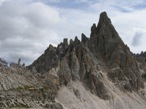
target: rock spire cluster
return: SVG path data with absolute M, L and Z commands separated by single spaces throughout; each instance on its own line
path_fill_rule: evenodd
M 139 89 L 144 87 L 144 84 L 141 77 L 139 68 L 135 57 L 131 52 L 129 48 L 127 47 L 119 36 L 112 23 L 106 12 L 104 12 L 100 14 L 100 16 L 99 21 L 97 25 L 95 24 L 91 27 L 91 31 L 90 38 L 86 37 L 83 33 L 81 36 L 81 42 L 76 36 L 74 40 L 70 40 L 70 41 L 69 45 L 67 39 L 66 39 L 56 47 L 54 47 L 51 45 L 47 48 L 44 54 L 42 55 L 29 66 L 29 68 L 35 67 L 38 72 L 43 73 L 48 72 L 53 68 L 54 68 L 58 69 L 57 73 L 59 77 L 60 83 L 60 84 L 65 85 L 66 85 L 71 81 L 80 81 L 93 93 L 104 99 L 110 99 L 110 95 L 103 81 L 102 73 L 106 73 L 106 74 L 110 80 L 114 83 L 122 90 L 130 91 L 130 92 L 139 90 Z

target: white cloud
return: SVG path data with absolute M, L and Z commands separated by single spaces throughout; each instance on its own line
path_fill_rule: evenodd
M 2 5 L 2 3 L 3 3 L 8 0 L 0 0 L 0 5 Z
M 58 3 L 65 0 L 49 0 L 49 2 L 56 3 Z M 45 2 L 46 0 L 43 1 Z
M 15 2 L 11 1 L 3 3 L 0 7 L 0 37 L 0 41 L 1 45 L 0 50 L 1 51 L 0 56 L 4 58 L 9 61 L 17 61 L 15 60 L 21 57 L 23 58 L 22 60 L 28 64 L 38 57 L 38 56 L 42 54 L 45 49 L 51 43 L 52 43 L 56 44 L 60 39 L 60 38 L 54 28 L 58 23 L 59 25 L 60 19 L 61 19 L 57 10 L 45 4 L 38 2 L 29 2 L 29 4 L 26 2 L 17 2 Z
M 139 52 L 146 49 L 144 48 L 146 47 L 141 47 L 143 46 L 141 45 L 146 46 L 146 44 L 140 40 L 140 44 L 136 46 L 133 46 L 132 43 L 134 37 L 136 33 L 142 34 L 141 38 L 139 35 L 139 38 L 143 39 L 141 40 L 146 40 L 146 37 L 143 36 L 146 36 L 146 23 L 145 23 L 146 21 L 145 16 L 146 18 L 145 12 L 146 14 L 146 9 L 142 10 L 141 10 L 128 13 L 118 13 L 117 15 L 113 16 L 112 17 L 113 22 L 120 35 L 126 44 L 130 47 L 133 52 Z
M 76 3 L 88 3 L 92 1 L 89 0 L 75 0 Z
M 45 27 L 54 25 L 58 23 L 60 19 L 59 17 L 59 13 L 54 9 L 52 7 L 48 7 L 50 6 L 44 4 L 40 2 L 35 2 L 37 3 L 33 3 L 27 6 L 25 16 L 30 22 L 31 23 L 35 24 L 34 25 L 34 26 L 41 27 Z
M 10 0 L 6 0 L 0 1 L 0 52 L 1 50 L 0 57 L 4 58 L 9 61 L 17 61 L 18 57 L 23 59 L 21 60 L 29 64 L 44 52 L 45 49 L 51 44 L 57 45 L 62 39 L 66 37 L 70 39 L 76 37 L 77 35 L 80 39 L 80 35 L 83 31 L 89 38 L 90 32 L 90 28 L 93 23 L 98 23 L 98 17 L 101 11 L 107 11 L 107 12 L 113 23 L 113 24 L 126 44 L 128 44 L 133 52 L 139 52 L 145 49 L 146 43 L 145 45 L 146 35 L 146 17 L 145 12 L 146 14 L 146 9 L 136 10 L 134 6 L 138 4 L 142 4 L 144 0 L 134 0 L 131 2 L 127 1 L 115 0 L 101 0 L 93 2 L 89 2 L 89 0 L 75 0 L 76 3 L 82 3 L 87 6 L 86 10 L 80 8 L 76 9 L 59 7 L 59 4 L 54 6 L 50 6 L 45 0 L 37 0 L 38 2 L 34 0 L 21 0 L 23 1 L 15 0 L 16 1 Z M 132 46 L 133 39 L 136 33 L 142 34 L 137 46 Z M 60 3 L 62 0 L 52 0 L 51 2 Z M 63 0 L 64 2 L 66 1 L 68 0 Z
M 136 33 L 135 34 L 132 41 L 131 45 L 135 47 L 139 46 L 141 43 L 141 38 L 143 34 L 138 32 Z

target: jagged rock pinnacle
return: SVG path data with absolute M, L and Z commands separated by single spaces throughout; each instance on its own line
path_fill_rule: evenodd
M 97 23 L 97 27 L 96 28 L 96 24 L 92 24 L 94 25 L 91 28 L 90 41 L 91 45 L 90 46 L 93 50 L 93 48 L 101 52 L 106 55 L 106 54 L 110 54 L 112 52 L 117 48 L 115 47 L 121 46 L 125 46 L 125 45 L 120 37 L 112 24 L 112 23 L 106 12 L 102 12 L 100 15 L 98 25 Z
M 86 35 L 82 33 L 81 36 L 83 44 L 84 42 L 85 44 L 88 40 L 89 39 L 85 36 Z
M 98 26 L 97 30 L 98 29 L 100 29 L 98 28 L 102 26 L 109 25 L 111 24 L 111 21 L 108 17 L 107 13 L 106 12 L 102 12 L 100 15 Z M 103 25 L 103 24 L 104 24 L 105 25 Z
M 107 38 L 118 38 L 119 40 L 117 41 L 123 42 L 119 36 L 116 30 L 112 24 L 112 23 L 106 12 L 102 12 L 100 15 L 99 21 L 97 27 L 97 33 L 105 34 L 104 35 L 104 37 Z
M 124 91 L 126 86 L 126 90 L 132 91 L 133 90 L 140 89 L 142 86 L 141 78 L 139 72 L 138 66 L 136 61 L 128 48 L 124 43 L 120 37 L 112 24 L 112 23 L 106 12 L 104 12 L 100 14 L 99 22 L 97 26 L 94 23 L 92 27 L 91 26 L 91 31 L 90 38 L 87 38 L 84 34 L 80 35 L 82 36 L 82 40 L 80 41 L 77 36 L 73 41 L 71 38 L 70 43 L 71 44 L 67 44 L 67 40 L 64 40 L 63 43 L 59 44 L 57 48 L 55 48 L 51 46 L 45 51 L 49 51 L 47 52 L 46 52 L 35 61 L 33 63 L 30 67 L 36 67 L 36 70 L 41 73 L 44 72 L 48 72 L 53 68 L 58 68 L 57 74 L 59 75 L 60 80 L 60 84 L 67 85 L 71 80 L 75 81 L 77 80 L 82 82 L 86 85 L 85 86 L 89 88 L 91 92 L 97 95 L 101 98 L 106 99 L 110 99 L 110 95 L 108 91 L 104 85 L 99 73 L 96 73 L 100 70 L 97 66 L 103 67 L 104 66 L 106 67 L 102 69 L 109 69 L 108 73 L 108 77 L 115 83 L 117 79 L 120 81 L 125 83 L 121 86 L 118 87 L 123 87 Z

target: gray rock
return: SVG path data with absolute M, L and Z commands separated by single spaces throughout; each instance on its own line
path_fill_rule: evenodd
M 58 69 L 54 72 L 56 73 L 59 79 L 59 82 L 60 86 L 64 85 L 68 87 L 69 87 L 69 83 L 72 81 L 79 81 L 83 83 L 85 88 L 91 92 L 93 94 L 105 100 L 107 100 L 111 99 L 110 91 L 108 90 L 107 86 L 104 82 L 104 77 L 101 72 L 106 72 L 109 80 L 111 80 L 120 90 L 132 92 L 133 91 L 137 91 L 145 86 L 144 85 L 140 72 L 139 74 L 140 70 L 139 68 L 145 69 L 144 68 L 145 64 L 144 61 L 140 68 L 139 65 L 137 59 L 138 60 L 135 56 L 130 50 L 127 45 L 124 44 L 124 43 L 115 29 L 110 19 L 107 15 L 106 12 L 104 12 L 100 14 L 100 16 L 99 21 L 96 27 L 96 23 L 91 27 L 91 31 L 90 38 L 87 38 L 84 34 L 80 35 L 82 36 L 81 42 L 76 36 L 74 40 L 71 39 L 69 45 L 67 39 L 64 39 L 62 43 L 60 43 L 57 47 L 53 47 L 51 44 L 42 55 L 27 68 L 30 68 L 35 67 L 37 71 L 38 72 L 42 75 L 44 75 L 48 72 L 49 72 L 53 69 Z

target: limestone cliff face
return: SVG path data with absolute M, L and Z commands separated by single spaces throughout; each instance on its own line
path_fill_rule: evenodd
M 94 24 L 91 28 L 91 33 L 90 38 L 88 38 L 83 34 L 82 33 L 82 38 L 81 42 L 77 37 L 73 40 L 71 40 L 69 45 L 67 39 L 64 39 L 64 42 L 60 43 L 57 48 L 50 45 L 43 55 L 38 58 L 30 67 L 34 67 L 36 68 L 38 72 L 42 73 L 47 72 L 53 68 L 59 67 L 59 69 L 57 73 L 59 77 L 60 81 L 60 84 L 67 85 L 71 80 L 75 81 L 77 80 L 83 82 L 86 87 L 93 93 L 104 99 L 110 99 L 110 95 L 109 95 L 104 83 L 103 82 L 102 78 L 102 73 L 100 73 L 100 71 L 105 72 L 111 81 L 113 81 L 121 90 L 125 90 L 130 91 L 130 92 L 139 90 L 139 89 L 144 87 L 144 83 L 143 83 L 138 65 L 134 55 L 131 52 L 128 47 L 127 47 L 119 36 L 112 24 L 106 13 L 107 12 L 104 12 L 100 14 L 99 22 L 98 25 Z
M 140 52 L 142 53 L 138 54 L 135 55 L 137 59 L 139 66 L 140 70 L 141 68 L 143 72 L 142 73 L 142 77 L 145 82 L 146 80 L 146 63 L 145 65 L 146 61 L 146 52 Z
M 124 83 L 122 87 L 126 87 L 129 91 L 136 90 L 137 90 L 143 87 L 143 83 L 141 80 L 140 72 L 138 66 L 137 62 L 135 57 L 121 39 L 113 26 L 110 20 L 105 12 L 102 12 L 100 16 L 99 22 L 97 26 L 97 28 L 95 24 L 94 23 L 91 29 L 90 48 L 92 50 L 97 50 L 96 54 L 102 55 L 101 56 L 102 60 L 104 61 L 109 69 L 109 73 L 108 74 L 109 76 L 112 80 L 113 81 L 119 80 Z

